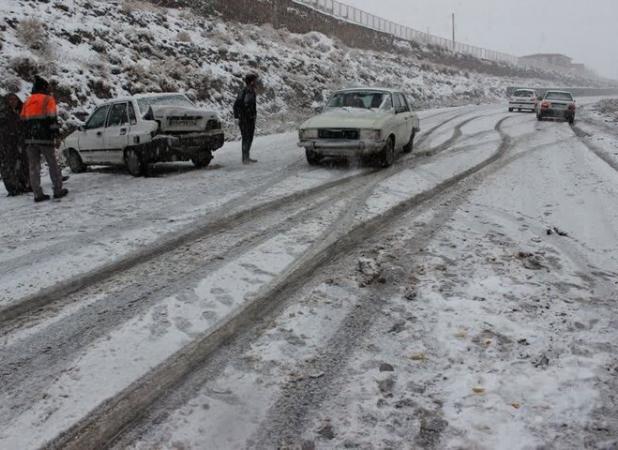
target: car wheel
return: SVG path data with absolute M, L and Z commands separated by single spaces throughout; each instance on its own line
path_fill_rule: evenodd
M 204 168 L 208 166 L 212 160 L 213 156 L 211 151 L 210 151 L 199 154 L 198 156 L 192 158 L 191 160 L 196 167 L 199 168 Z
M 128 170 L 131 175 L 135 177 L 138 177 L 143 175 L 145 171 L 145 165 L 143 160 L 140 154 L 137 150 L 133 149 L 128 149 L 125 153 L 125 163 Z
M 72 148 L 68 153 L 67 160 L 69 167 L 72 172 L 76 174 L 85 172 L 87 168 L 78 152 Z
M 508 112 L 513 112 L 513 108 L 508 108 Z
M 413 151 L 414 147 L 414 143 L 416 130 L 413 130 L 411 135 L 409 143 L 404 146 L 403 148 L 403 152 L 406 153 L 410 153 Z
M 393 137 L 389 137 L 389 138 L 382 152 L 380 160 L 380 166 L 386 168 L 392 166 L 395 160 L 395 141 Z
M 305 154 L 306 152 L 306 158 L 309 165 L 314 166 L 319 165 L 322 159 L 322 157 L 317 153 L 309 149 L 306 149 Z

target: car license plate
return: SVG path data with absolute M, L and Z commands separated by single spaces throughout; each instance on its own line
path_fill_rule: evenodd
M 176 126 L 180 126 L 182 127 L 189 126 L 195 126 L 197 125 L 197 121 L 195 120 L 177 120 L 172 123 Z

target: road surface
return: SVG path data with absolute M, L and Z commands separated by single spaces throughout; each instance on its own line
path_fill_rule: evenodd
M 159 168 L 156 177 L 135 179 L 113 169 L 101 169 L 70 177 L 71 196 L 62 202 L 34 206 L 28 198 L 2 199 L 0 241 L 0 447 L 8 449 L 63 448 L 505 448 L 615 448 L 618 444 L 618 208 L 618 158 L 611 149 L 618 136 L 590 116 L 574 129 L 563 123 L 537 122 L 532 114 L 507 113 L 505 105 L 489 105 L 421 112 L 423 131 L 412 154 L 403 156 L 386 171 L 335 163 L 318 168 L 306 166 L 293 133 L 259 138 L 254 152 L 260 164 L 247 168 L 241 165 L 239 143 L 226 145 L 208 170 L 168 165 Z M 606 146 L 594 141 L 595 133 L 604 133 Z

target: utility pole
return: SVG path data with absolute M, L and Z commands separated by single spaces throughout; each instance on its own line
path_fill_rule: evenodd
M 455 24 L 455 13 L 452 13 L 452 40 L 453 50 L 455 50 L 456 46 Z

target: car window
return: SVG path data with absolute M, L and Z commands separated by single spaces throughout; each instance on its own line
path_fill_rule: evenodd
M 558 100 L 569 101 L 573 101 L 573 99 L 572 95 L 568 93 L 554 92 L 549 92 L 548 94 L 547 92 L 545 99 L 550 100 Z
M 181 94 L 175 95 L 167 95 L 139 98 L 137 101 L 139 109 L 142 115 L 146 114 L 151 106 L 159 105 L 168 106 L 172 106 L 193 107 L 195 106 L 185 95 Z
M 132 125 L 136 125 L 137 123 L 137 118 L 134 107 L 132 103 L 129 103 L 128 106 L 129 118 L 131 126 Z
M 109 109 L 110 109 L 110 105 L 105 105 L 96 110 L 91 116 L 85 126 L 86 129 L 95 129 L 104 127 Z
M 107 123 L 107 127 L 121 126 L 128 123 L 127 104 L 123 103 L 121 104 L 116 104 L 112 106 L 109 115 Z
M 396 95 L 400 98 L 401 108 L 401 112 L 409 112 L 410 110 L 407 100 L 403 94 L 398 94 Z
M 393 101 L 395 110 L 398 112 L 399 112 L 402 106 L 399 94 L 394 94 L 393 97 Z

